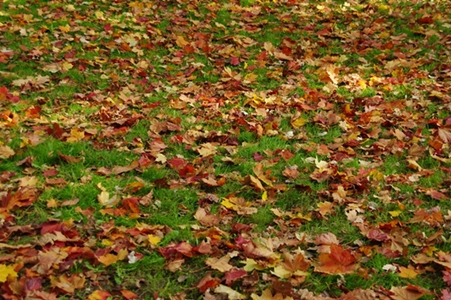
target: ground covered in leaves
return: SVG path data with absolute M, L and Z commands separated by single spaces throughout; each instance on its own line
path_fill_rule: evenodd
M 40 1 L 10 0 L 0 2 L 0 286 L 3 299 L 421 299 L 451 299 L 451 151 L 451 9 L 448 1 L 395 0 L 280 1 L 119 1 Z

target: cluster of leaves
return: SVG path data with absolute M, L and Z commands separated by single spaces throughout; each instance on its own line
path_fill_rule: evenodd
M 446 1 L 331 1 L 218 1 L 33 1 L 11 0 L 0 3 L 0 292 L 5 299 L 141 299 L 146 298 L 203 299 L 451 299 L 450 175 L 451 171 L 451 8 Z

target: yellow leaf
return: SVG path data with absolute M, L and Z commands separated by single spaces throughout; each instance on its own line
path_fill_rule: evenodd
M 148 236 L 148 240 L 152 245 L 156 245 L 161 241 L 161 237 L 155 235 L 149 234 Z
M 386 31 L 384 31 L 380 33 L 379 36 L 381 39 L 386 39 L 390 37 L 390 32 Z
M 389 213 L 392 217 L 396 217 L 400 215 L 402 212 L 401 210 L 397 210 L 393 211 L 389 211 Z
M 182 48 L 190 43 L 186 41 L 183 36 L 177 36 L 176 40 L 176 44 L 180 47 Z
M 52 198 L 48 200 L 47 203 L 47 208 L 54 208 L 59 206 L 59 203 L 53 198 Z
M 362 79 L 363 80 L 359 80 L 358 83 L 361 88 L 364 89 L 367 87 L 366 81 Z
M 70 133 L 71 135 L 67 140 L 67 142 L 75 142 L 79 141 L 83 139 L 85 135 L 84 136 L 84 131 L 81 131 L 77 128 L 72 128 Z
M 121 248 L 118 252 L 117 257 L 118 255 L 118 260 L 124 260 L 128 255 L 128 250 L 124 248 L 122 250 Z
M 265 267 L 261 265 L 260 265 L 253 259 L 248 258 L 244 261 L 240 261 L 246 265 L 243 268 L 245 271 L 250 272 L 254 270 L 256 270 L 260 271 L 265 269 Z
M 229 209 L 234 207 L 235 205 L 232 203 L 226 198 L 221 202 L 221 206 L 222 205 L 227 208 Z
M 291 125 L 296 129 L 297 129 L 303 126 L 307 123 L 307 120 L 301 117 L 299 118 L 298 118 L 291 122 Z
M 68 25 L 64 25 L 66 26 L 59 26 L 59 28 L 62 32 L 66 32 L 66 33 L 70 31 L 71 27 Z
M 289 278 L 291 275 L 293 273 L 288 270 L 279 265 L 280 266 L 276 266 L 273 271 L 270 272 L 280 278 Z
M 418 274 L 411 265 L 407 268 L 403 267 L 399 267 L 400 273 L 399 272 L 399 277 L 404 278 L 415 278 Z
M 73 68 L 73 64 L 70 63 L 65 61 L 62 65 L 62 69 L 66 71 L 67 71 Z
M 6 282 L 7 279 L 10 275 L 12 279 L 13 278 L 17 278 L 17 274 L 15 270 L 14 271 L 15 265 L 9 265 L 0 264 L 0 282 Z
M 103 256 L 98 257 L 98 260 L 103 264 L 107 266 L 108 266 L 117 262 L 118 260 L 118 259 L 117 255 L 116 255 L 109 253 Z
M 268 198 L 267 191 L 264 191 L 262 195 L 262 199 L 263 201 L 267 201 Z
M 103 20 L 104 19 L 104 15 L 103 11 L 96 11 L 95 14 L 96 18 L 99 19 Z
M 109 247 L 107 246 L 111 246 L 115 243 L 113 241 L 106 239 L 104 239 L 101 241 L 102 245 Z
M 382 181 L 384 178 L 384 174 L 381 172 L 375 169 L 373 170 L 368 174 L 371 176 L 371 177 L 379 181 Z

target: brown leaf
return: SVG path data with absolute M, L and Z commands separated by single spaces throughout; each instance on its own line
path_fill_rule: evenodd
M 131 171 L 133 170 L 139 166 L 139 162 L 137 161 L 133 161 L 130 165 L 126 166 L 116 166 L 112 169 L 112 173 L 117 175 L 120 174 Z
M 261 163 L 257 163 L 253 169 L 254 174 L 258 177 L 257 178 L 264 182 L 267 185 L 271 187 L 273 186 L 273 184 L 272 182 L 263 171 L 263 166 Z
M 213 226 L 218 225 L 221 219 L 218 216 L 210 214 L 207 214 L 206 210 L 203 208 L 199 207 L 194 216 L 195 219 L 199 221 L 202 225 L 207 226 Z
M 37 197 L 37 189 L 25 187 L 20 187 L 14 194 L 10 189 L 7 194 L 2 196 L 0 203 L 0 208 L 4 208 L 8 211 L 17 207 L 22 207 L 29 206 L 36 201 Z
M 205 260 L 205 263 L 213 269 L 217 270 L 223 273 L 229 271 L 234 267 L 228 263 L 231 257 L 229 255 L 225 255 L 224 257 L 218 258 L 214 257 L 208 258 Z
M 295 165 L 293 166 L 287 167 L 282 171 L 282 175 L 283 175 L 288 178 L 293 179 L 295 179 L 299 177 L 300 173 L 297 169 L 299 168 Z
M 429 293 L 430 292 L 426 290 L 412 285 L 407 285 L 409 286 L 399 287 L 393 287 L 389 290 L 394 294 L 389 297 L 394 300 L 415 300 L 420 298 L 424 295 Z
M 265 189 L 260 181 L 260 180 L 255 177 L 251 175 L 247 175 L 245 179 L 259 192 L 264 191 Z
M 76 289 L 83 289 L 84 287 L 85 282 L 85 278 L 83 274 L 77 275 L 79 274 L 73 274 L 69 277 L 65 274 L 63 274 L 58 277 L 54 276 L 50 276 L 51 284 L 51 286 L 55 288 L 56 287 L 64 291 L 65 293 L 72 294 L 74 293 Z
M 11 157 L 16 153 L 8 146 L 0 146 L 0 159 L 6 159 Z

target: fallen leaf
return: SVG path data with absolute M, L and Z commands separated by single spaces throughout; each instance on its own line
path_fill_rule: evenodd
M 315 271 L 328 274 L 351 274 L 355 272 L 358 267 L 357 261 L 356 257 L 352 254 L 350 250 L 346 250 L 340 245 L 334 244 L 330 244 L 330 253 L 321 253 L 319 256 L 319 261 L 317 266 L 315 266 Z
M 15 155 L 15 152 L 8 146 L 0 146 L 0 159 L 7 159 Z
M 231 257 L 229 255 L 225 255 L 220 258 L 211 257 L 206 259 L 205 262 L 205 263 L 213 269 L 217 270 L 223 273 L 229 271 L 234 267 L 228 263 Z
M 229 300 L 234 300 L 246 299 L 246 296 L 224 285 L 221 284 L 215 288 L 214 291 L 215 293 L 220 294 L 226 294 Z
M 400 271 L 398 275 L 402 278 L 407 278 L 412 279 L 417 277 L 418 275 L 418 274 L 413 267 L 409 265 L 408 268 L 403 267 L 399 267 L 399 271 Z
M 6 282 L 9 276 L 10 279 L 17 278 L 18 275 L 16 271 L 15 270 L 16 265 L 10 265 L 0 264 L 0 282 Z
M 87 297 L 87 300 L 106 300 L 110 297 L 112 296 L 109 292 L 102 290 L 96 290 Z

